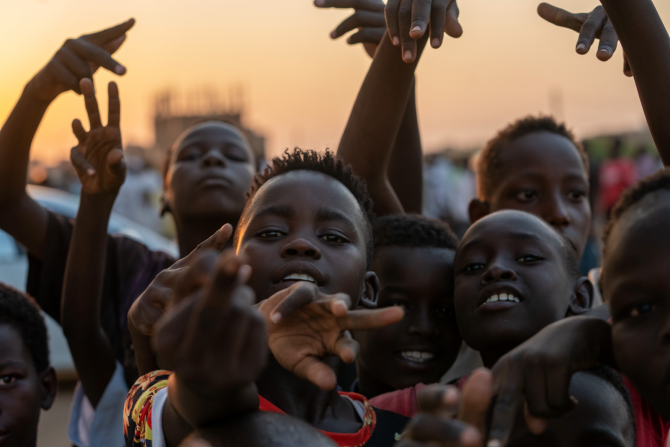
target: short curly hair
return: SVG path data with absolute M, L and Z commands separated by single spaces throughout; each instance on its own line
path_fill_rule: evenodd
M 645 197 L 650 194 L 663 190 L 670 190 L 670 168 L 666 168 L 652 175 L 643 179 L 629 189 L 625 190 L 612 210 L 610 219 L 603 233 L 603 259 L 606 255 L 609 238 L 614 228 L 623 215 L 641 201 Z
M 375 217 L 373 210 L 373 203 L 368 193 L 365 180 L 355 174 L 351 166 L 344 163 L 342 159 L 329 150 L 319 153 L 313 150 L 304 150 L 296 148 L 292 151 L 286 149 L 283 156 L 273 158 L 271 163 L 261 172 L 256 174 L 250 190 L 247 194 L 247 202 L 236 229 L 234 240 L 235 247 L 239 244 L 240 230 L 245 224 L 249 207 L 260 188 L 272 178 L 292 172 L 302 170 L 319 172 L 333 178 L 341 183 L 353 194 L 361 209 L 365 220 L 366 248 L 366 266 L 369 270 L 372 263 L 373 247 L 373 241 L 371 223 Z
M 45 371 L 50 367 L 49 355 L 48 336 L 45 322 L 36 303 L 27 295 L 3 283 L 0 283 L 0 324 L 8 325 L 18 331 L 26 348 L 30 351 L 36 370 L 40 373 Z
M 419 215 L 391 215 L 377 218 L 372 223 L 374 244 L 375 248 L 391 246 L 425 248 L 443 248 L 456 251 L 459 241 L 449 226 L 444 222 Z
M 529 115 L 511 123 L 501 130 L 494 138 L 490 140 L 482 151 L 477 162 L 477 194 L 482 201 L 490 198 L 496 186 L 504 174 L 500 165 L 500 155 L 503 149 L 512 142 L 532 133 L 541 132 L 550 132 L 564 137 L 571 141 L 577 150 L 584 165 L 585 172 L 588 178 L 589 159 L 583 145 L 576 140 L 573 133 L 562 123 L 557 122 L 553 117 L 540 115 L 536 116 Z

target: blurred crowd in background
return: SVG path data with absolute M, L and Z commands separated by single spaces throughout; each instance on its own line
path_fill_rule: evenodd
M 600 240 L 608 215 L 621 193 L 639 179 L 650 175 L 663 167 L 648 130 L 644 129 L 638 132 L 593 137 L 582 141 L 590 160 L 590 194 L 591 206 L 594 211 L 591 236 L 580 266 L 583 274 L 600 265 Z M 159 213 L 159 206 L 163 185 L 162 169 L 164 146 L 169 136 L 163 135 L 162 121 L 168 120 L 173 133 L 189 126 L 192 121 L 206 118 L 195 116 L 165 118 L 165 112 L 162 119 L 157 117 L 156 140 L 163 144 L 151 149 L 134 146 L 125 147 L 128 167 L 128 175 L 115 204 L 114 211 L 166 237 L 173 238 L 174 234 L 170 219 L 162 219 Z M 449 223 L 458 236 L 462 236 L 469 225 L 468 206 L 472 198 L 476 197 L 475 167 L 480 147 L 467 150 L 450 148 L 424 155 L 424 200 L 423 211 L 426 216 L 439 219 Z M 31 183 L 54 188 L 78 195 L 81 186 L 70 161 L 64 161 L 54 166 L 46 166 L 35 160 L 30 167 L 29 178 Z M 247 130 L 257 138 L 257 151 L 264 156 L 264 137 Z M 242 124 L 241 113 L 220 113 L 238 124 Z

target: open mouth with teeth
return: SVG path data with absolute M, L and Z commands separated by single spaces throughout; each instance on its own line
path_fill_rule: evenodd
M 488 305 L 492 303 L 501 302 L 520 303 L 520 299 L 514 295 L 505 293 L 501 293 L 499 294 L 494 294 L 488 298 L 485 302 L 480 305 L 480 307 Z
M 316 281 L 312 276 L 305 274 L 298 273 L 294 273 L 284 277 L 282 281 L 286 282 L 287 281 L 303 281 L 310 282 L 316 284 Z
M 421 364 L 430 362 L 436 357 L 434 353 L 429 352 L 415 351 L 402 351 L 397 353 L 398 356 L 404 360 L 409 362 Z

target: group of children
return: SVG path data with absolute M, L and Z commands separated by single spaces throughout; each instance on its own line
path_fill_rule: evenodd
M 28 295 L 0 284 L 0 446 L 35 447 L 40 411 L 49 408 L 56 397 L 57 379 L 49 360 L 46 330 L 40 309 L 62 325 L 81 381 L 74 396 L 68 433 L 76 446 L 400 446 L 666 446 L 670 426 L 670 278 L 665 271 L 670 262 L 670 173 L 667 169 L 642 180 L 622 196 L 604 233 L 603 270 L 595 282 L 579 275 L 578 264 L 590 232 L 588 156 L 567 128 L 550 117 L 524 117 L 499 132 L 484 148 L 477 165 L 478 196 L 469 206 L 471 225 L 460 241 L 446 224 L 420 216 L 422 199 L 422 155 L 414 95 L 416 66 L 429 39 L 433 48 L 441 47 L 444 29 L 453 38 L 462 34 L 455 0 L 315 0 L 315 6 L 356 9 L 332 34 L 333 39 L 357 27 L 349 43 L 364 43 L 373 59 L 336 153 L 294 149 L 272 160 L 263 171 L 245 134 L 229 123 L 207 120 L 186 130 L 166 153 L 161 213 L 173 216 L 181 259 L 156 252 L 125 236 L 106 234 L 113 202 L 125 178 L 118 85 L 110 82 L 107 124 L 103 126 L 92 75 L 101 67 L 122 76 L 126 69 L 113 58 L 135 21 L 67 41 L 28 84 L 0 132 L 0 226 L 29 250 Z M 610 60 L 620 38 L 626 52 L 624 72 L 634 77 L 652 134 L 664 163 L 670 163 L 670 137 L 663 116 L 670 114 L 670 39 L 651 0 L 606 0 L 590 14 L 573 14 L 544 3 L 537 10 L 545 20 L 580 32 L 576 50 L 583 55 L 599 37 L 598 59 Z M 78 143 L 70 157 L 82 184 L 80 207 L 75 222 L 44 209 L 24 191 L 31 142 L 50 103 L 69 89 L 83 95 L 90 126 L 72 122 Z

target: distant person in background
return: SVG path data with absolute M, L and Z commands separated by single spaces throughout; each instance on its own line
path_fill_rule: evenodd
M 612 209 L 623 191 L 634 184 L 637 178 L 635 163 L 631 160 L 622 156 L 621 149 L 621 139 L 615 138 L 612 142 L 609 158 L 602 163 L 600 170 L 600 200 L 602 208 L 609 219 L 609 217 Z
M 656 153 L 652 153 L 648 151 L 645 145 L 641 145 L 637 150 L 635 157 L 635 161 L 637 177 L 637 180 L 639 180 L 653 174 L 664 167 Z

